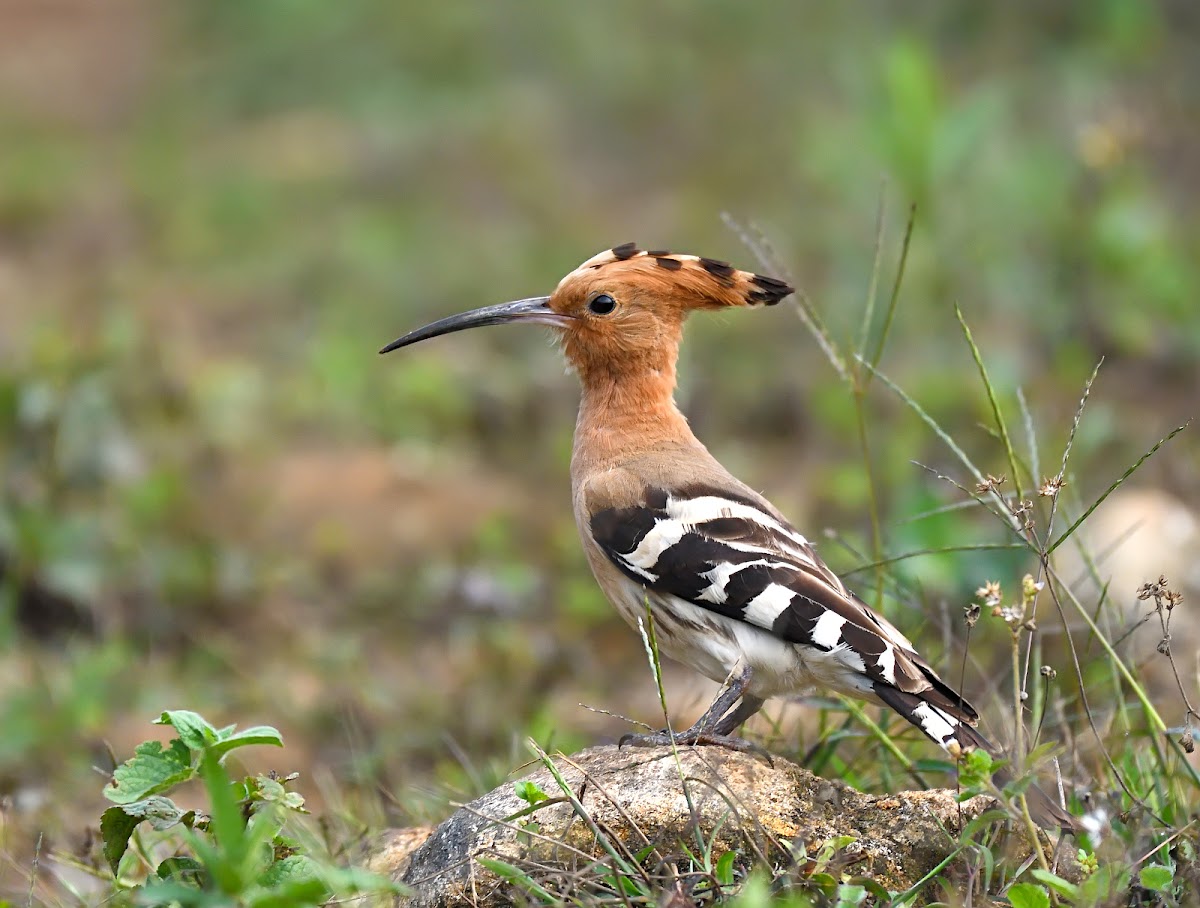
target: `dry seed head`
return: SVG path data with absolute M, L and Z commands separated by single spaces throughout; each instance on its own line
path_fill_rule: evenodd
M 1057 476 L 1043 479 L 1043 482 L 1038 491 L 1039 496 L 1044 497 L 1055 497 L 1059 492 L 1067 483 L 1061 474 Z
M 1046 681 L 1051 681 L 1055 679 L 1057 674 L 1055 669 L 1047 664 L 1040 667 L 1040 675 L 1048 680 Z
M 1002 593 L 999 581 L 986 581 L 984 586 L 977 589 L 975 594 L 977 598 L 982 599 L 985 605 L 991 606 L 995 606 L 999 604 L 1002 598 Z
M 1144 601 L 1151 598 L 1159 599 L 1167 592 L 1168 586 L 1168 582 L 1164 575 L 1160 575 L 1157 581 L 1145 583 L 1138 589 L 1137 596 L 1138 600 Z
M 978 603 L 973 603 L 964 609 L 966 623 L 968 627 L 974 627 L 980 617 L 981 607 Z
M 994 615 L 998 615 L 1015 631 L 1024 621 L 1024 609 L 1018 605 L 1000 607 L 992 612 Z
M 976 484 L 975 489 L 978 494 L 985 494 L 994 491 L 996 487 L 1006 482 L 1006 476 L 1002 474 L 998 476 L 987 474 L 983 481 Z

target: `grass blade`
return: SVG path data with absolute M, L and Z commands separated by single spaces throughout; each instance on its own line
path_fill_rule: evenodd
M 1067 441 L 1065 446 L 1058 476 L 1060 482 L 1066 479 L 1068 463 L 1082 415 L 1090 396 L 1092 388 L 1105 359 L 1101 356 L 1085 385 L 1083 392 L 1077 406 Z M 1046 526 L 1046 538 L 1050 539 L 1058 512 L 1059 497 L 1055 495 L 1052 499 L 1050 514 Z
M 831 364 L 841 380 L 851 383 L 851 376 L 837 345 L 830 335 L 812 302 L 802 290 L 797 289 L 794 295 L 796 310 L 801 320 Z M 759 232 L 755 236 L 727 213 L 722 213 L 722 220 L 730 228 L 755 256 L 761 267 L 784 276 L 795 286 L 796 282 L 782 265 L 767 241 Z
M 1022 418 L 1024 432 L 1029 453 L 1029 463 L 1032 473 L 1035 477 L 1041 475 L 1040 455 L 1031 411 L 1022 388 L 1018 386 L 1016 390 L 1016 395 Z
M 847 577 L 855 574 L 893 564 L 916 557 L 931 555 L 936 555 L 970 551 L 993 550 L 1026 550 L 1028 545 L 1017 542 L 1011 543 L 988 543 L 970 544 L 914 550 L 880 560 L 862 564 L 848 570 L 839 572 L 841 577 Z
M 536 882 L 522 869 L 508 862 L 498 859 L 479 856 L 474 860 L 501 879 L 550 905 L 557 904 L 561 901 Z
M 916 769 L 913 763 L 907 756 L 895 743 L 889 734 L 868 716 L 863 706 L 858 702 L 842 695 L 837 695 L 848 714 L 865 727 L 870 733 L 892 756 L 913 779 L 918 786 L 922 788 L 928 787 L 927 783 Z
M 884 224 L 886 213 L 886 181 L 880 186 L 880 193 L 876 216 L 872 265 L 863 314 L 860 326 L 860 334 L 857 346 L 857 359 L 865 360 L 867 346 L 869 342 L 871 325 L 874 319 L 874 312 L 878 288 L 878 280 L 882 256 L 884 232 Z
M 884 373 L 865 361 L 860 360 L 872 374 L 876 376 L 904 402 L 934 433 L 954 454 L 970 473 L 976 482 L 982 483 L 984 478 L 982 473 L 953 439 L 919 404 Z
M 875 347 L 869 359 L 872 372 L 868 374 L 868 382 L 881 358 L 887 337 L 890 331 L 897 305 L 900 289 L 904 275 L 912 236 L 915 224 L 916 204 L 912 203 L 909 209 L 909 214 L 902 243 L 901 252 L 883 325 L 876 341 Z
M 1112 493 L 1141 467 L 1143 463 L 1156 453 L 1162 446 L 1171 440 L 1190 425 L 1190 420 L 1176 428 L 1155 444 L 1132 465 L 1124 471 L 1092 505 L 1046 549 L 1046 555 L 1053 553 L 1059 546 L 1075 532 L 1078 528 Z
M 981 354 L 959 306 L 955 304 L 955 313 L 980 374 L 1005 451 L 1018 500 L 1024 498 L 1016 457 L 1006 423 L 994 389 L 989 377 Z

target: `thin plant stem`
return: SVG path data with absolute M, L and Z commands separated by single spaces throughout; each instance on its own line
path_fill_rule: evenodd
M 927 787 L 927 783 L 919 773 L 912 762 L 896 745 L 890 736 L 875 722 L 867 714 L 861 705 L 855 701 L 839 695 L 847 710 L 855 719 L 868 728 L 872 734 L 901 765 L 917 784 L 923 787 Z
M 1106 499 L 1113 492 L 1165 444 L 1171 440 L 1190 425 L 1191 420 L 1173 429 L 1169 434 L 1157 442 L 1132 465 L 1115 481 L 1106 490 L 1081 516 L 1048 547 L 1046 554 L 1048 555 L 1054 551 L 1068 538 L 1075 532 L 1078 528 Z
M 1006 423 L 995 392 L 987 372 L 982 356 L 959 306 L 955 304 L 954 310 L 969 348 L 976 364 L 986 391 L 996 425 L 1004 447 L 1018 500 L 1023 498 L 1021 479 L 1016 457 Z
M 1011 657 L 1012 663 L 1013 685 L 1014 721 L 1013 771 L 1018 775 L 1022 773 L 1024 758 L 1024 730 L 1022 692 L 1020 665 L 1020 636 L 1019 628 L 1012 633 Z
M 1031 411 L 1022 388 L 1019 385 L 1016 389 L 1016 396 L 1021 413 L 1023 426 L 1029 451 L 1029 463 L 1032 476 L 1040 475 L 1041 469 L 1038 445 Z
M 951 554 L 960 552 L 975 551 L 1004 550 L 1022 550 L 1028 547 L 1023 543 L 978 543 L 916 550 L 859 565 L 847 570 L 840 572 L 840 576 L 845 577 L 897 563 L 913 558 L 934 555 Z
M 620 854 L 607 836 L 577 798 L 555 763 L 533 738 L 529 738 L 526 743 L 550 773 L 566 799 L 570 802 L 575 813 L 588 827 L 600 845 L 610 857 L 624 865 L 626 859 Z
M 860 334 L 857 346 L 858 359 L 866 357 L 866 349 L 869 341 L 871 325 L 874 319 L 874 311 L 878 289 L 878 280 L 882 255 L 886 209 L 886 183 L 881 188 L 877 207 L 872 265 L 863 314 L 860 326 Z
M 863 396 L 856 386 L 854 393 L 856 420 L 860 448 L 867 477 L 869 518 L 871 526 L 872 542 L 872 556 L 877 562 L 883 560 L 883 545 L 877 492 L 866 425 L 866 417 Z M 881 565 L 874 570 L 874 605 L 876 609 L 882 609 L 885 581 L 883 569 Z
M 1062 620 L 1074 666 L 1075 673 L 1080 685 L 1080 695 L 1083 708 L 1092 732 L 1100 746 L 1100 750 L 1114 778 L 1130 798 L 1145 808 L 1163 825 L 1167 825 L 1165 821 L 1151 810 L 1141 797 L 1134 792 L 1114 762 L 1097 727 L 1088 699 L 1082 670 L 1061 600 L 1057 594 L 1061 582 L 1051 567 L 1047 565 L 1048 576 L 1058 582 L 1048 584 L 1048 588 Z M 1165 729 L 1161 719 L 1148 700 L 1145 693 L 1129 673 L 1123 662 L 1095 626 L 1087 612 L 1069 588 L 1062 587 L 1076 609 L 1095 632 L 1110 656 L 1109 665 L 1122 674 L 1133 688 L 1151 722 Z M 1194 780 L 1200 785 L 1195 769 L 1184 759 L 1183 764 L 1190 772 Z
M 899 894 L 889 903 L 894 906 L 901 906 L 915 899 L 924 889 L 928 883 L 936 878 L 967 846 L 959 845 L 923 877 L 902 893 Z
M 905 272 L 910 245 L 915 223 L 916 211 L 916 204 L 912 203 L 910 207 L 901 249 L 896 275 L 894 279 L 883 326 L 876 340 L 875 348 L 868 361 L 873 369 L 877 366 L 882 356 L 885 342 L 891 328 L 898 302 L 900 289 Z M 868 373 L 867 379 L 868 383 L 873 373 Z

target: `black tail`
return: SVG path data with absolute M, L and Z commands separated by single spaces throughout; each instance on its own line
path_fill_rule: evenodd
M 1005 758 L 1004 752 L 972 726 L 929 702 L 919 695 L 902 691 L 892 686 L 876 683 L 873 690 L 881 701 L 923 732 L 928 737 L 951 754 L 957 748 L 973 747 L 983 749 L 994 757 Z M 1058 828 L 1074 833 L 1078 828 L 1075 819 L 1036 785 L 1032 785 L 1024 792 L 1032 819 L 1043 828 Z M 993 779 L 1001 789 L 1014 779 L 1006 766 L 994 771 Z

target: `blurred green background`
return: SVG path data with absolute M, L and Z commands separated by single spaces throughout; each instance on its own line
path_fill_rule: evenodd
M 1107 358 L 1078 438 L 1071 493 L 1086 504 L 1156 439 L 1198 411 L 1200 334 L 1200 8 L 1189 2 L 927 4 L 467 3 L 0 0 L 0 851 L 8 871 L 28 860 L 37 831 L 51 848 L 76 849 L 98 814 L 110 750 L 124 760 L 162 708 L 194 708 L 220 724 L 266 722 L 281 728 L 289 747 L 263 764 L 300 773 L 311 806 L 379 824 L 430 816 L 518 764 L 525 734 L 564 749 L 619 736 L 627 726 L 577 706 L 580 701 L 654 722 L 656 700 L 639 642 L 610 611 L 588 576 L 570 516 L 567 467 L 576 389 L 541 330 L 472 331 L 380 360 L 374 351 L 406 329 L 459 310 L 548 291 L 582 259 L 625 240 L 758 266 L 722 214 L 759 228 L 839 339 L 858 335 L 883 203 L 879 314 L 887 300 L 910 202 L 918 212 L 896 321 L 881 367 L 953 432 L 984 469 L 1005 473 L 1003 452 L 981 426 L 990 413 L 952 310 L 961 304 L 1012 417 L 1019 387 L 1035 419 L 1047 475 L 1054 473 L 1083 384 L 1101 354 Z M 850 395 L 787 305 L 694 320 L 682 361 L 681 405 L 715 453 L 816 538 L 833 526 L 850 545 L 822 544 L 835 567 L 854 568 L 869 548 L 867 488 Z M 1003 539 L 1000 529 L 957 511 L 912 521 L 956 496 L 911 460 L 954 472 L 952 457 L 879 382 L 870 391 L 872 452 L 888 552 Z M 981 552 L 904 562 L 915 599 L 888 604 L 900 625 L 918 631 L 917 603 L 934 608 L 921 637 L 935 665 L 958 625 L 951 617 L 983 580 L 1025 569 L 1002 553 Z M 1137 477 L 1191 507 L 1200 501 L 1200 453 L 1190 431 Z M 698 707 L 707 689 L 675 670 L 668 684 L 679 712 Z

